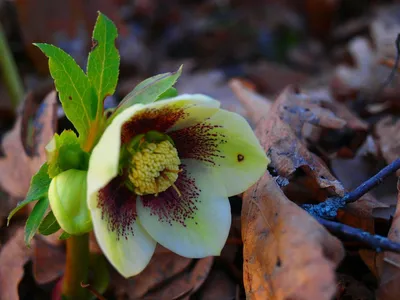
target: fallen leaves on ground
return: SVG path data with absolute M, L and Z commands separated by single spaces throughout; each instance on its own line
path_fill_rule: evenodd
M 243 255 L 244 259 L 244 283 L 247 299 L 313 299 L 330 300 L 336 291 L 335 269 L 344 256 L 344 252 L 340 241 L 331 235 L 309 215 L 286 197 L 275 181 L 269 174 L 265 174 L 259 182 L 244 194 L 242 216 L 242 233 L 244 245 Z
M 229 83 L 229 85 L 237 97 L 244 107 L 246 111 L 245 116 L 246 117 L 251 120 L 254 125 L 258 123 L 262 118 L 266 116 L 272 104 L 270 100 L 258 94 L 246 87 L 244 83 L 240 80 L 236 79 L 232 79 Z
M 33 274 L 36 282 L 40 285 L 48 283 L 53 281 L 59 278 L 63 275 L 64 271 L 66 258 L 64 249 L 58 245 L 48 243 L 42 238 L 44 237 L 38 235 L 35 239 L 35 243 L 33 246 L 34 251 L 32 256 L 33 266 Z
M 15 233 L 2 248 L 0 252 L 0 299 L 15 300 L 19 300 L 18 289 L 19 283 L 24 275 L 24 264 L 30 259 L 32 250 L 26 247 L 24 240 L 24 232 L 23 228 L 19 228 Z
M 383 157 L 387 163 L 391 163 L 400 156 L 400 120 L 397 120 L 394 116 L 389 116 L 382 119 L 377 123 L 375 127 L 375 131 L 379 148 Z
M 52 91 L 46 98 L 36 114 L 36 118 L 30 122 L 22 117 L 28 115 L 24 112 L 18 118 L 12 130 L 4 138 L 2 145 L 5 157 L 0 158 L 0 170 L 7 170 L 7 172 L 0 172 L 0 185 L 2 189 L 12 196 L 20 198 L 24 198 L 29 188 L 31 177 L 35 174 L 46 159 L 45 152 L 45 147 L 52 137 L 55 131 L 56 123 L 56 92 Z M 22 123 L 29 124 L 33 131 L 34 143 L 35 147 L 32 154 L 28 154 L 25 149 L 22 139 Z M 29 107 L 31 101 L 34 101 L 33 94 L 28 94 L 23 108 Z
M 242 213 L 242 227 L 244 270 L 244 283 L 247 299 L 331 299 L 336 292 L 335 269 L 344 256 L 343 248 L 339 240 L 332 236 L 308 214 L 288 199 L 270 174 L 266 173 L 257 183 L 244 194 Z M 258 138 L 271 159 L 271 164 L 279 175 L 288 179 L 300 167 L 317 185 L 321 189 L 329 189 L 330 194 L 343 195 L 344 189 L 318 157 L 308 151 L 301 138 L 301 128 L 307 121 L 317 125 L 340 128 L 346 123 L 323 108 L 315 106 L 308 98 L 289 87 L 282 92 L 269 111 L 256 128 Z
M 384 300 L 394 300 L 400 298 L 400 255 L 395 253 L 387 252 L 383 255 L 383 259 L 379 262 L 382 264 L 378 267 L 379 275 L 379 287 L 376 294 L 377 299 Z M 398 202 L 396 210 L 390 230 L 388 234 L 388 238 L 396 242 L 400 242 L 400 181 L 397 186 L 399 193 L 398 198 Z
M 284 90 L 275 101 L 269 112 L 256 128 L 256 132 L 260 139 L 263 146 L 271 160 L 270 166 L 274 168 L 279 175 L 287 179 L 289 179 L 296 170 L 301 169 L 305 172 L 306 176 L 311 178 L 317 184 L 320 189 L 327 189 L 330 194 L 342 196 L 344 193 L 344 189 L 341 183 L 331 174 L 329 170 L 319 157 L 309 151 L 302 137 L 302 127 L 307 123 L 328 128 L 343 128 L 346 122 L 337 117 L 331 112 L 312 102 L 306 95 L 298 93 L 293 88 L 289 87 Z
M 182 257 L 169 251 L 165 252 L 163 251 L 154 255 L 150 263 L 143 272 L 138 275 L 126 280 L 119 275 L 115 274 L 113 277 L 112 284 L 115 288 L 118 299 L 136 299 L 141 298 L 151 290 L 173 277 L 183 272 L 189 265 L 192 261 L 192 259 Z

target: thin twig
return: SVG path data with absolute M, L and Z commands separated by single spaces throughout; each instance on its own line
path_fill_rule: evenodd
M 86 283 L 81 282 L 81 287 L 86 289 L 96 297 L 97 299 L 102 300 L 106 300 L 106 298 L 104 297 L 89 284 L 84 284 Z
M 363 183 L 358 187 L 344 196 L 343 199 L 346 203 L 350 203 L 355 201 L 372 189 L 383 182 L 383 180 L 391 174 L 396 172 L 400 167 L 400 159 L 396 159 L 396 160 L 392 162 L 392 163 L 385 167 L 375 175 Z
M 317 217 L 318 222 L 325 227 L 332 233 L 339 234 L 360 242 L 364 243 L 372 248 L 377 252 L 385 251 L 389 251 L 397 253 L 400 253 L 400 243 L 396 243 L 385 237 L 378 235 L 373 235 L 360 229 L 356 228 L 343 224 L 320 218 Z
M 396 172 L 400 167 L 400 159 L 397 159 L 381 170 L 376 174 L 352 191 L 347 193 L 342 197 L 335 197 L 329 198 L 325 201 L 321 203 L 315 205 L 311 204 L 304 204 L 302 207 L 313 216 L 326 219 L 333 219 L 336 217 L 338 209 L 344 208 L 347 204 L 353 202 L 357 200 L 365 194 L 383 182 L 383 180 L 391 174 Z

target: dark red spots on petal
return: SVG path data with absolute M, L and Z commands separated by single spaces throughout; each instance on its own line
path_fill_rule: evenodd
M 142 111 L 137 113 L 129 120 L 125 123 L 122 127 L 121 139 L 122 143 L 126 143 L 130 141 L 136 135 L 145 133 L 149 131 L 154 130 L 159 132 L 164 133 L 174 125 L 180 119 L 184 118 L 187 114 L 184 107 L 179 108 L 175 107 L 162 107 L 158 108 L 146 109 Z
M 100 208 L 102 212 L 102 219 L 108 222 L 108 230 L 116 233 L 118 238 L 123 237 L 127 238 L 128 233 L 133 233 L 133 225 L 137 217 L 136 210 L 136 195 L 129 190 L 125 185 L 121 177 L 115 177 L 109 184 L 99 191 L 98 198 L 98 208 Z
M 143 206 L 150 209 L 151 215 L 158 216 L 158 220 L 172 225 L 173 221 L 179 223 L 186 228 L 186 221 L 194 218 L 195 214 L 198 209 L 197 206 L 200 202 L 199 198 L 201 190 L 197 187 L 194 179 L 188 174 L 184 165 L 181 165 L 180 168 L 183 169 L 175 183 L 181 194 L 180 198 L 176 191 L 171 187 L 157 196 L 153 195 L 149 195 L 141 196 Z
M 181 159 L 189 158 L 198 160 L 215 165 L 215 158 L 226 158 L 219 149 L 219 145 L 227 143 L 225 136 L 222 132 L 222 126 L 214 125 L 204 122 L 191 127 L 186 128 L 172 132 L 169 135 L 173 140 L 178 151 L 178 154 Z

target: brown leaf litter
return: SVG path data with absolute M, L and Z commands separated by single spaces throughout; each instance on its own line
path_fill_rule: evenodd
M 257 183 L 244 194 L 242 213 L 242 234 L 244 245 L 243 253 L 244 261 L 244 282 L 247 299 L 331 299 L 336 292 L 335 269 L 344 256 L 343 248 L 339 240 L 331 235 L 313 218 L 286 197 L 272 176 L 267 172 Z M 333 128 L 342 128 L 345 122 L 323 108 L 319 108 L 303 95 L 289 87 L 282 92 L 268 113 L 259 123 L 255 131 L 271 160 L 271 165 L 279 175 L 287 179 L 299 168 L 303 169 L 307 176 L 314 180 L 320 189 L 324 189 L 334 195 L 344 195 L 344 189 L 318 157 L 308 151 L 301 139 L 301 126 L 307 122 Z

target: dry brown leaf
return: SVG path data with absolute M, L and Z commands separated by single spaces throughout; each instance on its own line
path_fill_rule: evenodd
M 205 299 L 203 300 L 214 299 L 235 299 L 237 285 L 235 283 L 226 272 L 220 269 L 213 269 L 207 279 L 203 286 L 199 292 L 196 298 L 200 300 Z
M 182 257 L 169 251 L 169 252 L 156 253 L 151 260 L 149 265 L 138 275 L 126 280 L 116 273 L 112 278 L 112 284 L 115 288 L 116 295 L 118 299 L 136 299 L 142 297 L 151 290 L 161 285 L 166 281 L 184 271 L 188 267 L 192 260 L 192 259 Z
M 259 120 L 261 120 L 268 112 L 272 104 L 272 101 L 262 96 L 247 88 L 240 80 L 236 79 L 232 79 L 229 83 L 229 85 L 235 94 L 246 110 L 245 118 L 246 117 L 251 120 L 253 124 L 257 124 Z
M 244 283 L 248 299 L 330 299 L 336 292 L 335 276 L 335 268 L 344 256 L 344 252 L 340 241 L 331 235 L 309 215 L 286 197 L 270 175 L 266 173 L 258 183 L 245 193 L 243 202 L 242 217 L 242 233 L 244 244 Z
M 378 267 L 378 271 L 380 271 L 380 284 L 376 294 L 377 299 L 386 300 L 396 300 L 400 298 L 400 255 L 395 253 L 387 252 L 383 256 L 380 267 Z M 400 182 L 398 182 L 397 186 L 399 194 L 398 195 L 398 202 L 396 210 L 390 230 L 388 234 L 388 238 L 396 242 L 400 242 Z
M 383 252 L 377 253 L 376 251 L 367 249 L 359 249 L 359 254 L 361 258 L 367 266 L 373 275 L 379 280 L 379 277 L 381 273 L 381 270 L 377 268 L 383 267 L 382 266 L 382 261 L 384 253 Z
M 344 190 L 342 185 L 330 172 L 321 159 L 309 151 L 306 146 L 301 140 L 301 127 L 307 122 L 317 125 L 332 128 L 340 128 L 344 125 L 344 121 L 336 117 L 328 111 L 316 106 L 312 103 L 308 97 L 303 94 L 296 93 L 293 88 L 289 87 L 282 92 L 277 99 L 266 117 L 259 124 L 256 130 L 259 137 L 271 161 L 271 166 L 274 167 L 278 174 L 285 178 L 289 178 L 296 170 L 300 168 L 305 172 L 307 176 L 313 179 L 321 189 L 326 189 L 333 195 L 343 196 Z
M 244 283 L 248 299 L 331 299 L 336 290 L 334 269 L 344 256 L 344 252 L 340 241 L 331 235 L 309 215 L 286 197 L 270 174 L 266 173 L 258 182 L 244 194 L 242 213 L 242 234 L 244 245 Z M 304 144 L 297 138 L 291 126 L 282 115 L 282 109 L 303 99 L 304 95 L 297 94 L 290 88 L 286 88 L 278 98 L 266 117 L 260 121 L 256 131 L 261 143 L 271 159 L 272 164 L 280 175 L 288 178 L 296 169 L 303 168 L 308 176 L 315 180 L 321 189 L 329 188 L 335 195 L 342 195 L 344 190 L 340 183 L 334 178 L 322 162 L 314 155 L 309 152 Z M 302 110 L 297 109 L 298 113 Z
M 18 291 L 18 287 L 19 283 L 23 277 L 24 273 L 24 266 L 26 262 L 30 259 L 32 251 L 30 248 L 27 248 L 24 242 L 24 232 L 23 228 L 19 228 L 13 236 L 4 246 L 1 250 L 0 255 L 0 299 L 15 300 L 19 300 Z
M 377 141 L 381 152 L 383 157 L 388 164 L 400 157 L 400 121 L 391 116 L 382 119 L 376 124 L 375 133 L 377 137 Z
M 207 257 L 197 261 L 196 264 L 192 270 L 182 273 L 173 280 L 162 287 L 153 292 L 149 293 L 144 299 L 149 300 L 162 299 L 189 299 L 190 295 L 196 292 L 202 285 L 207 278 L 211 270 L 214 261 L 214 257 Z
M 21 136 L 22 134 L 22 125 L 24 121 L 21 115 L 17 120 L 13 128 L 5 137 L 2 144 L 5 155 L 5 157 L 0 159 L 0 170 L 8 170 L 5 172 L 0 172 L 0 184 L 1 188 L 13 197 L 24 198 L 29 188 L 31 177 L 35 174 L 46 159 L 44 147 L 51 139 L 55 131 L 56 123 L 56 92 L 52 91 L 44 100 L 42 109 L 39 109 L 38 115 L 35 121 L 35 128 L 39 128 L 40 132 L 36 134 L 34 143 L 36 148 L 32 156 L 28 155 L 25 150 Z M 27 103 L 29 103 L 29 98 L 33 97 L 31 93 L 27 98 Z
M 42 236 L 37 236 L 33 247 L 34 251 L 32 258 L 33 262 L 33 273 L 35 280 L 39 285 L 51 282 L 58 278 L 60 278 L 64 273 L 66 257 L 63 248 L 53 244 L 48 243 L 44 240 Z

